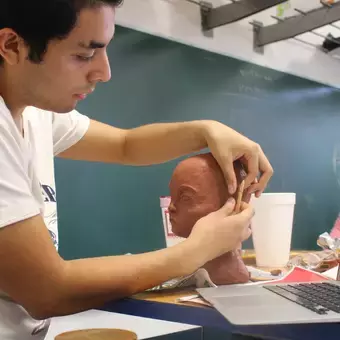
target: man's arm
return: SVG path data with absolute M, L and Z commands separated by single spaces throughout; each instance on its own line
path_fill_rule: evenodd
M 125 297 L 159 284 L 172 278 L 188 274 L 192 272 L 202 264 L 203 256 L 187 256 L 197 252 L 193 243 L 187 241 L 181 245 L 167 249 L 136 255 L 115 256 L 65 261 L 58 255 L 52 243 L 47 229 L 41 217 L 37 216 L 4 228 L 0 230 L 0 291 L 4 291 L 15 301 L 23 305 L 33 317 L 40 318 L 74 313 L 98 306 L 109 300 Z
M 75 144 L 58 155 L 58 157 L 76 160 L 96 161 L 97 162 L 114 163 L 123 164 L 125 157 L 124 153 L 126 137 L 129 130 L 120 129 L 94 120 L 90 120 L 89 128 L 83 137 Z
M 248 227 L 254 211 L 248 206 L 244 206 L 242 212 L 237 215 L 232 215 L 236 202 L 228 202 L 224 207 L 197 222 L 189 238 L 177 245 L 157 251 L 136 255 L 114 256 L 66 261 L 59 256 L 53 245 L 47 229 L 41 217 L 37 216 L 0 229 L 0 292 L 3 292 L 16 302 L 20 304 L 35 318 L 42 319 L 53 316 L 66 315 L 97 307 L 110 300 L 125 297 L 152 287 L 173 278 L 190 274 L 210 260 L 232 249 L 240 242 L 250 236 Z
M 176 123 L 163 123 L 151 124 L 127 130 L 117 128 L 91 120 L 88 131 L 80 141 L 58 156 L 73 159 L 116 163 L 130 165 L 148 165 L 162 163 L 208 147 L 219 164 L 223 172 L 231 194 L 235 192 L 237 183 L 233 165 L 234 160 L 240 159 L 247 168 L 246 189 L 253 183 L 259 174 L 261 175 L 259 181 L 252 185 L 250 189 L 258 195 L 264 190 L 273 173 L 273 169 L 259 145 L 250 140 L 227 126 L 216 121 L 204 120 Z
M 104 162 L 132 165 L 145 165 L 158 164 L 205 148 L 207 144 L 203 135 L 204 121 L 199 121 L 179 123 L 167 123 L 151 124 L 127 130 L 117 128 L 106 124 L 91 120 L 89 128 L 83 138 L 77 143 L 59 155 L 60 157 L 81 160 Z

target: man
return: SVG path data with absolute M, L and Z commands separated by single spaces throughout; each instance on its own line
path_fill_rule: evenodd
M 42 339 L 47 329 L 49 317 L 74 313 L 98 306 L 109 300 L 124 297 L 151 287 L 173 278 L 191 273 L 208 261 L 232 249 L 249 235 L 248 228 L 253 212 L 245 203 L 240 214 L 230 217 L 235 201 L 229 201 L 220 210 L 202 218 L 196 224 L 189 238 L 178 246 L 144 254 L 64 261 L 58 254 L 50 235 L 57 236 L 55 199 L 49 199 L 48 193 L 55 193 L 53 156 L 75 159 L 134 165 L 157 164 L 208 147 L 222 168 L 231 193 L 236 191 L 236 180 L 232 164 L 234 159 L 241 159 L 249 171 L 247 189 L 260 195 L 272 175 L 272 168 L 259 146 L 226 126 L 214 121 L 200 121 L 166 124 L 155 124 L 128 130 L 119 129 L 91 120 L 74 110 L 77 103 L 93 91 L 97 83 L 110 80 L 110 70 L 106 49 L 114 34 L 115 9 L 120 0 L 2 0 L 0 15 L 0 279 L 0 339 L 7 340 Z M 254 181 L 260 172 L 259 182 Z

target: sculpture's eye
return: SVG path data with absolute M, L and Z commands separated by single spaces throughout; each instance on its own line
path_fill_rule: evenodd
M 190 201 L 191 199 L 192 198 L 188 195 L 183 195 L 181 198 L 182 201 Z
M 191 196 L 186 194 L 182 194 L 184 195 L 181 195 L 180 200 L 183 202 L 187 202 L 191 201 Z
M 178 192 L 178 196 L 179 202 L 188 204 L 192 202 L 194 199 L 195 193 L 193 189 L 189 187 L 181 187 Z

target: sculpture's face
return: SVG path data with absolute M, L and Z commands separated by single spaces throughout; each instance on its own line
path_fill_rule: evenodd
M 196 222 L 201 218 L 212 212 L 217 210 L 224 205 L 229 196 L 223 175 L 215 159 L 209 154 L 205 154 L 192 157 L 180 162 L 174 170 L 169 186 L 170 190 L 171 202 L 169 209 L 170 219 L 173 232 L 178 236 L 186 238 L 190 235 L 192 229 Z M 239 184 L 241 180 L 241 168 L 235 165 L 235 169 L 238 179 Z
M 221 188 L 211 174 L 205 172 L 200 169 L 191 169 L 191 171 L 184 166 L 177 168 L 172 177 L 170 184 L 170 189 L 171 203 L 169 209 L 170 219 L 173 231 L 177 236 L 184 237 L 188 237 L 197 220 L 211 212 L 218 210 L 225 196 L 225 192 Z

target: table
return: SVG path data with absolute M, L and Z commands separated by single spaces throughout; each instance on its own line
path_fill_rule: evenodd
M 244 326 L 240 327 L 230 324 L 221 314 L 211 307 L 183 304 L 179 304 L 176 300 L 180 297 L 192 294 L 198 294 L 192 289 L 182 289 L 169 292 L 145 292 L 123 300 L 109 303 L 103 306 L 102 310 L 169 321 L 186 323 L 203 327 L 204 340 L 227 339 L 269 339 L 302 340 L 306 339 L 311 340 L 333 340 L 338 338 L 340 333 L 340 323 L 316 324 L 284 325 L 252 326 Z M 245 262 L 248 264 L 255 259 L 252 252 L 245 253 Z M 291 254 L 293 257 L 307 251 L 296 251 Z M 234 334 L 247 334 L 247 337 Z

